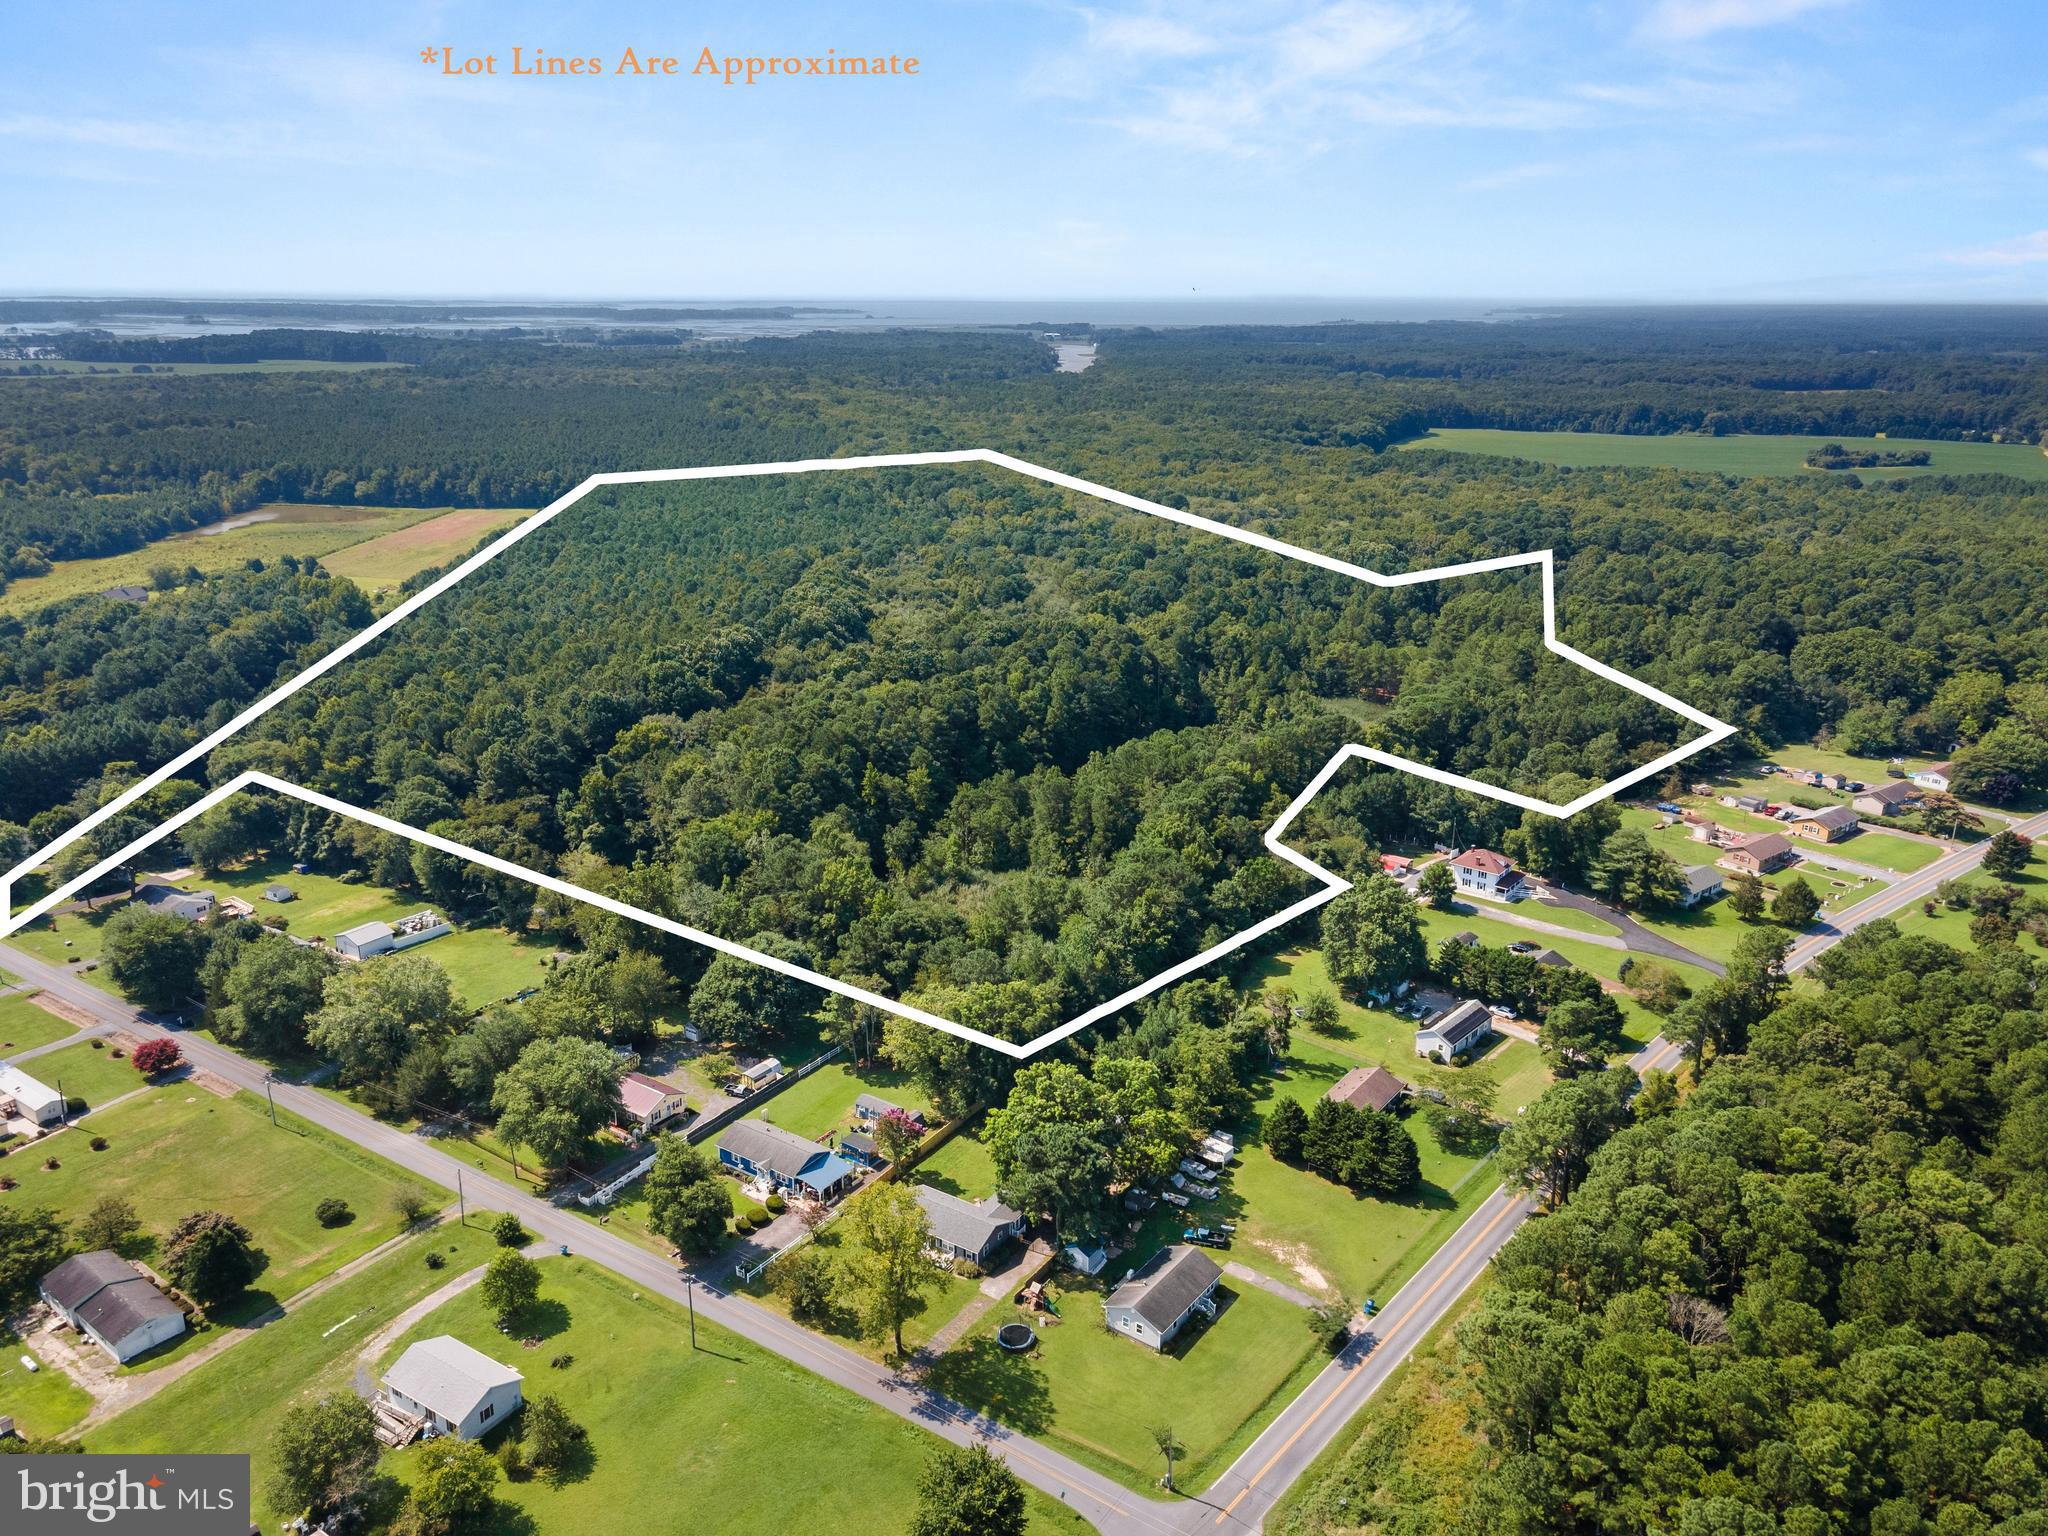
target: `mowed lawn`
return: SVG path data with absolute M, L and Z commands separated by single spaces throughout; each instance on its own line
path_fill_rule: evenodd
M 1040 1347 L 1027 1357 L 1004 1353 L 995 1342 L 995 1329 L 1024 1315 L 1008 1304 L 995 1309 L 929 1371 L 927 1381 L 937 1390 L 1067 1452 L 1139 1492 L 1154 1494 L 1163 1468 L 1150 1427 L 1169 1424 L 1187 1451 L 1176 1467 L 1176 1482 L 1199 1488 L 1241 1450 L 1324 1362 L 1312 1343 L 1301 1307 L 1249 1285 L 1225 1278 L 1217 1297 L 1226 1303 L 1213 1323 L 1187 1329 L 1164 1354 L 1105 1329 L 1103 1298 L 1133 1265 L 1120 1256 L 1097 1282 L 1068 1279 L 1057 1295 L 1062 1322 L 1033 1316 Z
M 0 1058 L 65 1039 L 77 1033 L 75 1026 L 32 1000 L 39 994 L 32 990 L 0 996 Z
M 842 1059 L 829 1062 L 771 1098 L 752 1115 L 810 1140 L 822 1141 L 827 1135 L 855 1126 L 854 1105 L 858 1096 L 867 1092 L 928 1118 L 933 1114 L 928 1098 L 903 1074 L 878 1065 L 858 1069 Z
M 147 1088 L 147 1080 L 133 1065 L 124 1048 L 102 1037 L 94 1037 L 32 1058 L 21 1069 L 53 1087 L 61 1087 L 66 1099 L 83 1099 L 89 1109 L 96 1109 L 119 1097 Z M 90 1134 L 103 1134 L 96 1120 Z M 113 1054 L 118 1048 L 122 1053 L 118 1058 Z
M 388 1255 L 239 1342 L 85 1436 L 87 1449 L 99 1453 L 213 1452 L 251 1455 L 254 1507 L 249 1514 L 268 1531 L 294 1512 L 269 1509 L 263 1488 L 273 1468 L 269 1439 L 280 1413 L 293 1402 L 348 1388 L 361 1351 L 408 1307 L 489 1258 L 498 1248 L 482 1227 L 465 1228 L 449 1223 L 415 1236 Z M 444 1268 L 430 1270 L 423 1261 L 430 1248 L 443 1254 Z
M 102 928 L 116 907 L 108 904 L 95 910 L 59 914 L 42 918 L 9 936 L 5 941 L 51 964 L 69 967 L 83 979 L 110 992 L 116 990 L 102 972 L 84 968 L 98 963 L 102 950 Z
M 36 1152 L 59 1157 L 59 1169 L 44 1169 L 41 1157 L 21 1154 L 7 1160 L 6 1170 L 20 1181 L 0 1202 L 55 1208 L 66 1221 L 75 1220 L 103 1196 L 129 1199 L 150 1237 L 135 1252 L 146 1259 L 175 1222 L 196 1210 L 220 1210 L 243 1222 L 270 1259 L 249 1306 L 237 1309 L 237 1317 L 292 1295 L 401 1230 L 392 1199 L 401 1188 L 415 1189 L 440 1205 L 442 1192 L 282 1111 L 274 1128 L 263 1099 L 243 1092 L 224 1098 L 194 1084 L 174 1082 L 127 1101 L 39 1145 Z M 331 1195 L 348 1201 L 355 1218 L 345 1226 L 322 1228 L 313 1212 L 318 1202 Z M 107 1150 L 90 1151 L 89 1136 L 106 1137 Z
M 987 1145 L 980 1139 L 978 1121 L 975 1126 L 964 1128 L 916 1165 L 909 1176 L 914 1182 L 929 1185 L 964 1199 L 977 1200 L 994 1194 L 997 1181 L 997 1171 Z
M 906 1529 L 915 1505 L 917 1479 L 936 1437 L 699 1317 L 694 1352 L 683 1309 L 641 1292 L 587 1260 L 542 1259 L 541 1301 L 523 1329 L 543 1335 L 539 1348 L 524 1351 L 501 1335 L 473 1289 L 434 1311 L 381 1356 L 386 1365 L 413 1339 L 449 1333 L 524 1372 L 526 1393 L 552 1393 L 589 1435 L 589 1468 L 555 1485 L 540 1477 L 498 1484 L 499 1510 L 468 1530 L 493 1536 L 580 1536 L 617 1526 L 624 1512 L 672 1511 L 673 1521 L 656 1515 L 652 1527 L 748 1532 Z M 1034 1492 L 1030 1530 L 1038 1536 L 1087 1530 L 1071 1513 Z M 387 1454 L 384 1465 L 403 1480 L 412 1474 L 415 1452 Z M 561 1355 L 571 1360 L 562 1370 L 548 1363 Z
M 83 1419 L 92 1407 L 92 1398 L 5 1326 L 0 1324 L 0 1417 L 12 1417 L 19 1434 L 29 1439 L 59 1437 Z M 25 1354 L 36 1360 L 41 1369 L 32 1373 L 21 1359 Z
M 176 883 L 185 888 L 237 896 L 249 902 L 260 920 L 284 919 L 290 934 L 331 941 L 336 934 L 369 921 L 393 922 L 428 905 L 422 898 L 394 892 L 384 887 L 316 873 L 294 874 L 286 860 L 265 858 L 206 876 L 193 875 Z M 462 928 L 405 952 L 429 957 L 447 973 L 458 995 L 479 1008 L 540 984 L 556 945 L 551 940 L 492 927 Z M 297 894 L 288 904 L 269 901 L 262 893 L 271 884 L 282 884 Z
M 1805 465 L 1806 454 L 1831 442 L 1847 448 L 1930 452 L 1932 462 L 1922 467 L 1876 467 L 1854 471 L 1864 481 L 1932 475 L 1992 473 L 2048 482 L 2048 456 L 2032 445 L 1980 443 L 1894 438 L 1882 440 L 1847 437 L 1677 434 L 1651 435 L 1435 427 L 1422 437 L 1398 445 L 1404 449 L 1432 449 L 1528 459 L 1550 464 L 1578 467 L 1672 468 L 1746 476 L 1775 475 L 1842 476 Z
M 1893 915 L 1893 920 L 1903 932 L 1931 937 L 1960 950 L 1971 951 L 1980 948 L 1969 932 L 1974 909 L 1954 910 L 1937 900 L 1931 915 L 1924 911 L 1925 903 L 1917 903 Z M 2008 882 L 2030 897 L 2048 895 L 2048 838 L 2038 842 L 2021 874 Z M 2037 959 L 2048 952 L 2032 934 L 2021 932 L 2016 942 L 2021 951 Z M 1994 883 L 1994 878 L 1979 872 L 1961 880 L 1966 889 Z
M 906 1349 L 914 1355 L 979 1295 L 979 1279 L 956 1275 L 935 1265 L 934 1272 L 942 1279 L 921 1297 L 922 1309 L 904 1323 L 903 1334 Z M 856 1316 L 836 1308 L 824 1317 L 803 1324 L 880 1363 L 893 1359 L 894 1336 L 875 1338 L 861 1333 Z M 786 1300 L 775 1293 L 764 1276 L 739 1288 L 753 1301 L 784 1316 L 790 1316 Z M 841 1244 L 837 1222 L 821 1227 L 811 1246 L 835 1261 Z M 737 1181 L 728 1181 L 739 1201 Z

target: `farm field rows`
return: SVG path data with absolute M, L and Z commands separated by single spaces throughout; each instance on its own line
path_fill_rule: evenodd
M 464 554 L 483 536 L 526 515 L 523 511 L 432 508 L 386 508 L 274 502 L 206 529 L 191 530 L 121 554 L 55 562 L 46 574 L 13 579 L 0 594 L 0 614 L 29 615 L 51 602 L 127 585 L 149 586 L 151 571 L 168 566 L 182 577 L 188 566 L 208 575 L 239 569 L 252 559 L 271 563 L 286 556 L 318 558 L 332 573 L 348 576 L 371 591 L 396 585 L 414 574 Z

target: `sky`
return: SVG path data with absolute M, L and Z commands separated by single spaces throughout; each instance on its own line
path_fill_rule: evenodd
M 1584 5 L 1446 0 L 1188 0 L 1167 4 L 899 0 L 897 4 L 474 3 L 325 5 L 19 0 L 0 7 L 0 208 L 0 291 L 13 293 L 276 294 L 633 298 L 1406 296 L 1506 300 L 2042 300 L 2048 297 L 2048 76 L 2039 67 L 2039 10 L 2018 0 L 1939 6 L 1871 0 L 1616 0 Z M 715 56 L 915 56 L 916 75 L 781 78 L 737 85 L 693 70 L 706 47 Z M 589 77 L 513 75 L 513 48 L 603 61 Z M 427 49 L 498 58 L 496 75 L 451 74 Z M 625 49 L 678 61 L 673 76 L 617 74 Z

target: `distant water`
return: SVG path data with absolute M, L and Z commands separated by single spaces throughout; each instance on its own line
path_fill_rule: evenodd
M 437 317 L 410 325 L 401 320 L 362 321 L 323 314 L 313 300 L 305 316 L 238 316 L 234 298 L 178 300 L 175 312 L 122 314 L 77 321 L 24 322 L 0 328 L 45 333 L 91 328 L 127 338 L 241 334 L 263 328 L 355 330 L 394 329 L 437 334 L 522 328 L 533 332 L 620 324 L 643 330 L 671 329 L 721 337 L 793 335 L 820 330 L 1033 326 L 1182 327 L 1232 325 L 1298 325 L 1337 322 L 1421 322 L 1435 320 L 1508 320 L 1537 312 L 1512 302 L 1367 298 L 1017 300 L 808 298 L 740 299 L 630 299 L 617 301 L 621 308 L 654 305 L 709 308 L 804 307 L 814 312 L 779 318 L 615 321 L 545 313 L 546 299 L 493 299 L 482 303 L 533 303 L 536 313 L 449 320 L 443 317 L 461 301 L 422 301 Z

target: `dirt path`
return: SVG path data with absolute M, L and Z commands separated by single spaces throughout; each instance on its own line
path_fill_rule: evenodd
M 480 1265 L 462 1273 L 402 1311 L 367 1340 L 358 1352 L 354 1381 L 355 1391 L 366 1397 L 375 1394 L 374 1367 L 376 1359 L 410 1328 L 444 1304 L 477 1284 L 485 1272 L 486 1266 Z

